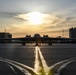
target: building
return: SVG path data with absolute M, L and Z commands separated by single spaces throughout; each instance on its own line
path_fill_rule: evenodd
M 69 29 L 69 38 L 76 38 L 76 27 L 73 28 L 73 27 Z
M 8 39 L 12 38 L 12 34 L 3 32 L 0 32 L 0 38 L 4 38 Z M 0 43 L 7 43 L 13 41 L 11 40 L 0 40 Z

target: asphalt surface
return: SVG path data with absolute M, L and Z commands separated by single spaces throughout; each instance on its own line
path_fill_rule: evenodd
M 35 47 L 36 46 L 32 45 L 21 46 L 21 44 L 0 44 L 0 57 L 7 59 L 8 59 L 21 63 L 30 67 L 34 68 L 35 62 Z M 68 60 L 72 58 L 75 58 L 74 60 L 76 59 L 75 57 L 76 57 L 76 44 L 53 44 L 53 46 L 43 45 L 39 47 L 43 57 L 44 57 L 44 59 L 46 62 L 48 67 L 50 67 L 56 63 L 63 61 Z M 24 73 L 16 67 L 12 65 L 9 65 L 8 63 L 1 61 L 0 62 L 0 75 L 24 75 Z M 65 62 L 62 67 L 64 68 L 61 69 L 62 68 L 57 68 L 59 65 L 55 67 L 56 69 L 54 70 L 60 69 L 60 72 L 59 75 L 76 75 L 76 61 L 74 61 L 70 63 L 66 65 Z

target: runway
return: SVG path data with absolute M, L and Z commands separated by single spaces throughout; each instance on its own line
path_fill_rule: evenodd
M 0 71 L 0 75 L 11 75 L 9 74 L 16 75 L 25 75 L 23 74 L 27 75 L 27 71 L 25 74 L 22 70 L 23 68 L 23 70 L 28 67 L 30 71 L 31 68 L 33 72 L 29 73 L 32 75 L 34 75 L 33 71 L 34 72 L 38 75 L 76 75 L 76 70 L 75 65 L 76 67 L 76 60 L 75 62 L 76 58 L 75 59 L 76 55 L 76 44 L 53 44 L 53 46 L 51 46 L 43 45 L 39 47 L 35 47 L 34 45 L 21 46 L 20 44 L 0 44 L 0 58 L 1 56 L 0 60 L 1 60 L 0 64 L 1 66 Z M 21 66 L 21 64 L 25 65 L 25 68 Z M 20 68 L 18 67 L 22 67 L 22 69 Z

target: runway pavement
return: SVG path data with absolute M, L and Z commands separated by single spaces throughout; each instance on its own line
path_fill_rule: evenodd
M 20 44 L 0 44 L 0 67 L 1 65 L 0 70 L 0 75 L 25 75 L 23 74 L 27 75 L 27 71 L 25 74 L 24 71 L 26 68 L 27 70 L 27 66 L 30 71 L 32 67 L 33 70 L 28 72 L 31 74 L 32 73 L 32 74 L 33 75 L 36 73 L 37 74 L 38 75 L 76 75 L 76 60 L 75 62 L 76 58 L 75 59 L 76 55 L 76 44 L 53 44 L 53 46 L 51 46 L 43 45 L 39 47 L 35 47 L 34 45 L 21 46 Z M 25 68 L 21 66 L 21 64 L 25 65 Z M 32 72 L 35 72 L 35 73 L 34 73 Z

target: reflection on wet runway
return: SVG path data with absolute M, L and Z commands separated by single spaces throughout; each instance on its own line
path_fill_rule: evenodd
M 34 68 L 28 66 L 18 62 L 11 60 L 0 57 L 0 61 L 7 64 L 14 72 L 14 73 L 18 73 L 16 72 L 19 70 L 23 75 L 60 75 L 60 74 L 62 70 L 63 69 L 69 64 L 74 62 L 76 58 L 75 57 L 73 58 L 67 59 L 56 63 L 50 66 L 47 65 L 47 61 L 45 60 L 40 48 L 41 47 L 36 46 L 34 51 L 35 55 L 35 62 L 34 60 L 35 64 L 34 62 Z M 19 69 L 17 71 L 14 69 L 16 68 Z M 30 63 L 31 63 L 31 62 L 30 61 Z M 15 67 L 15 68 L 14 68 L 14 67 Z

